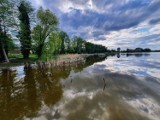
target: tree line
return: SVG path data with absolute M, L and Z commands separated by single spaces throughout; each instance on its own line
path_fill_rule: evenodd
M 102 53 L 107 51 L 106 47 L 101 45 L 97 45 L 86 41 L 83 38 L 76 36 L 70 39 L 69 35 L 65 32 L 59 29 L 58 27 L 59 21 L 56 15 L 48 9 L 44 9 L 41 7 L 35 12 L 34 8 L 30 5 L 32 4 L 27 1 L 23 0 L 1 0 L 0 3 L 0 60 L 3 61 L 9 62 L 8 55 L 8 51 L 13 49 L 16 47 L 12 38 L 10 34 L 8 34 L 12 28 L 16 28 L 18 31 L 17 39 L 18 38 L 20 42 L 20 49 L 24 59 L 28 59 L 31 52 L 31 51 L 37 55 L 39 59 L 44 58 L 48 58 L 54 56 L 55 54 L 76 53 Z M 31 22 L 33 18 L 34 22 Z M 33 23 L 32 25 L 30 24 Z
M 144 48 L 139 48 L 131 49 L 127 48 L 129 49 L 125 49 L 127 50 L 122 52 L 150 52 L 153 51 L 149 48 L 146 48 L 142 49 Z

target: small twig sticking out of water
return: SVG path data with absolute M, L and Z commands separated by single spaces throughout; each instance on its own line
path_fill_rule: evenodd
M 103 79 L 104 83 L 106 83 L 104 77 Z
M 106 86 L 106 82 L 104 78 L 103 79 L 104 83 L 103 92 L 105 90 Z
M 105 83 L 103 88 L 103 92 L 104 91 L 106 87 L 106 83 Z

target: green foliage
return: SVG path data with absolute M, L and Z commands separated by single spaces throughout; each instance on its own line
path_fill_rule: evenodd
M 31 47 L 31 37 L 30 33 L 31 35 L 30 24 L 30 19 L 28 14 L 29 14 L 31 8 L 26 8 L 30 6 L 28 5 L 29 6 L 25 5 L 28 3 L 23 2 L 22 1 L 18 7 L 19 13 L 20 13 L 19 17 L 20 23 L 20 29 L 18 37 L 19 37 L 21 45 L 21 51 L 23 55 L 23 58 L 28 58 L 30 53 Z
M 15 23 L 15 20 L 13 14 L 13 8 L 14 4 L 12 0 L 0 0 L 0 24 L 3 29 L 3 31 L 8 32 L 6 31 L 10 28 L 8 27 L 12 27 Z
M 74 36 L 72 40 L 72 49 L 74 53 L 80 53 L 84 52 L 85 46 L 84 45 L 85 41 L 81 38 L 80 37 Z
M 86 50 L 84 51 L 87 53 L 102 53 L 107 52 L 107 48 L 105 46 L 99 45 L 94 44 L 89 42 L 86 42 L 85 45 Z
M 8 56 L 10 58 L 14 58 L 19 59 L 23 57 L 22 54 L 13 54 L 9 53 Z M 35 59 L 38 57 L 34 54 L 30 54 L 30 58 Z
M 129 49 L 127 47 L 127 50 L 123 52 L 151 52 L 151 49 L 147 48 L 144 49 L 142 48 Z
M 13 15 L 13 9 L 12 11 L 13 6 L 13 2 L 10 0 L 1 0 L 0 3 L 0 60 L 6 60 L 4 61 L 9 62 L 7 55 L 9 46 L 8 43 L 10 42 L 8 42 L 9 40 L 8 39 L 7 32 L 9 28 L 10 27 L 12 26 L 14 22 Z
M 75 35 L 72 39 L 71 46 L 71 51 L 74 53 L 102 53 L 107 52 L 107 48 L 105 46 L 93 44 L 94 43 L 87 42 L 81 38 L 76 36 Z
M 61 43 L 61 49 L 60 53 L 63 54 L 67 52 L 70 52 L 70 39 L 66 32 L 62 31 L 60 31 L 59 35 L 62 42 Z
M 44 25 L 42 26 L 48 30 L 45 32 L 50 32 L 49 29 L 52 30 L 53 30 L 56 25 L 58 24 L 58 20 L 55 14 L 53 13 L 48 9 L 45 10 L 41 7 L 40 7 L 37 13 L 37 18 L 39 22 L 39 24 Z
M 38 56 L 38 58 L 41 58 L 43 51 L 44 50 L 46 50 L 45 45 L 46 47 L 46 42 L 48 42 L 47 39 L 51 33 L 52 32 L 56 29 L 55 28 L 58 24 L 58 20 L 56 16 L 51 11 L 47 9 L 48 10 L 45 10 L 41 7 L 40 7 L 37 13 L 37 18 L 38 22 L 36 26 L 35 26 L 33 30 L 33 34 L 32 37 L 34 41 L 34 45 L 35 51 Z
M 47 58 L 51 59 L 53 56 L 54 55 L 59 54 L 60 53 L 61 45 L 62 41 L 61 40 L 58 32 L 54 31 L 53 31 L 49 37 L 48 42 L 47 41 L 43 50 L 43 58 Z
M 16 49 L 17 47 L 13 41 L 10 35 L 7 35 L 4 42 L 4 45 L 6 49 L 6 50 L 8 54 L 8 50 L 9 51 Z
M 18 18 L 19 18 L 18 27 L 19 28 L 20 28 L 18 36 L 20 40 L 21 47 L 21 51 L 23 56 L 23 58 L 28 58 L 30 53 L 30 49 L 34 51 L 32 52 L 37 54 L 38 58 L 52 58 L 52 56 L 57 54 L 74 53 L 95 53 L 106 52 L 106 47 L 105 47 L 101 45 L 96 45 L 92 43 L 88 42 L 87 42 L 83 39 L 81 37 L 75 36 L 70 40 L 70 39 L 66 32 L 59 30 L 57 30 L 58 20 L 55 14 L 50 11 L 50 10 L 46 9 L 46 10 L 41 7 L 38 9 L 36 17 L 38 19 L 36 20 L 37 24 L 33 26 L 32 37 L 31 35 L 30 24 L 31 15 L 33 11 L 33 9 L 30 3 L 25 1 L 26 0 L 1 0 L 0 3 L 0 57 L 3 57 L 8 54 L 8 51 L 13 49 L 16 47 L 13 42 L 10 36 L 8 36 L 7 32 L 9 28 L 15 26 L 13 25 L 17 25 L 15 22 L 17 12 L 19 13 Z M 13 12 L 15 12 L 16 16 L 13 16 Z M 31 40 L 31 36 L 33 40 L 32 42 Z M 14 9 L 18 7 L 18 9 Z
M 36 25 L 33 30 L 32 33 L 32 39 L 34 40 L 33 43 L 33 48 L 32 49 L 36 52 L 34 53 L 39 54 L 43 51 L 41 51 L 44 45 L 44 41 L 45 43 L 44 38 L 43 40 L 41 35 L 42 29 L 43 28 L 39 25 Z
M 142 51 L 147 52 L 151 52 L 151 49 L 150 48 L 146 48 Z

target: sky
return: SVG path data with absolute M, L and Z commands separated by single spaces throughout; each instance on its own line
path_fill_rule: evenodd
M 143 48 L 160 49 L 160 0 L 29 0 L 35 8 L 39 8 L 39 6 L 49 9 L 56 14 L 59 19 L 60 24 L 59 25 L 60 28 L 69 34 L 70 38 L 74 35 L 80 36 L 87 41 L 97 44 L 103 45 L 111 49 L 115 49 L 119 47 L 122 49 L 142 47 Z

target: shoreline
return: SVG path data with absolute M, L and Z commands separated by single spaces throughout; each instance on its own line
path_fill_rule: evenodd
M 39 60 L 35 58 L 31 58 L 24 60 L 26 59 L 20 58 L 13 58 L 15 59 L 11 58 L 9 63 L 0 63 L 0 70 L 3 69 L 13 67 L 22 66 L 26 66 L 24 65 L 28 66 L 39 63 L 41 64 L 41 63 L 45 64 L 44 63 L 49 65 L 50 64 L 52 66 L 60 66 L 72 64 L 76 63 L 85 62 L 85 59 L 90 56 L 96 56 L 103 57 L 109 55 L 105 53 L 96 53 L 94 54 L 64 54 L 55 56 L 53 59 L 47 60 Z
M 52 59 L 46 60 L 38 60 L 36 56 L 33 53 L 29 59 L 24 59 L 20 57 L 10 57 L 10 61 L 9 63 L 1 62 L 0 65 L 0 69 L 4 69 L 6 68 L 13 67 L 22 66 L 28 64 L 45 63 L 49 63 L 53 62 L 56 65 L 73 64 L 74 62 L 77 63 L 75 62 L 80 62 L 80 61 L 84 62 L 85 58 L 89 57 L 90 56 L 97 56 L 102 57 L 109 56 L 113 56 L 117 54 L 122 54 L 120 55 L 127 54 L 143 54 L 141 53 L 145 54 L 154 53 L 152 52 L 127 52 L 129 53 L 125 52 L 119 52 L 121 53 L 113 52 L 108 52 L 104 53 L 100 53 L 86 54 L 67 54 L 55 55 Z

